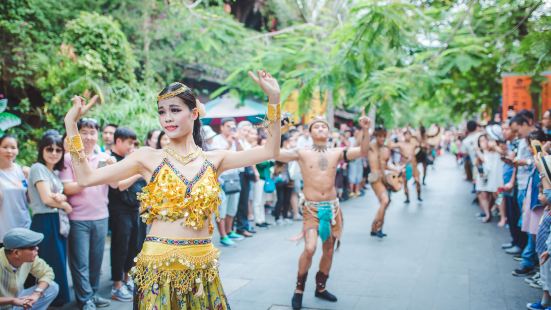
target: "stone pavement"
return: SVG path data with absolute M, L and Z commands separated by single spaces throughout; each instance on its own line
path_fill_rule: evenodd
M 422 203 L 416 202 L 414 193 L 411 204 L 403 205 L 403 193 L 395 194 L 388 212 L 384 230 L 389 236 L 383 240 L 375 239 L 369 236 L 370 225 L 378 205 L 372 191 L 367 191 L 367 195 L 342 204 L 345 222 L 342 246 L 335 256 L 328 289 L 339 297 L 338 303 L 330 303 L 318 300 L 314 297 L 314 280 L 321 249 L 319 245 L 306 287 L 304 306 L 308 309 L 384 309 L 484 309 L 509 310 L 525 309 L 526 302 L 538 300 L 541 291 L 529 287 L 523 280 L 512 276 L 511 272 L 518 264 L 500 250 L 501 244 L 509 241 L 507 231 L 497 227 L 495 219 L 492 224 L 483 224 L 473 216 L 479 209 L 470 203 L 474 197 L 450 155 L 438 159 L 435 170 L 430 169 Z M 232 309 L 239 310 L 289 309 L 296 276 L 297 263 L 303 244 L 298 245 L 288 240 L 300 231 L 301 223 L 261 230 L 254 238 L 241 241 L 236 248 L 222 248 L 220 263 L 221 278 Z M 109 273 L 109 252 L 106 248 L 101 295 L 110 296 Z M 132 308 L 129 303 L 114 302 L 109 309 L 125 310 Z M 72 309 L 74 304 L 65 308 Z

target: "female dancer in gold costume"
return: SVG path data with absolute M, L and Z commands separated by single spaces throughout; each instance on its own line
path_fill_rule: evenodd
M 190 88 L 180 83 L 172 83 L 160 92 L 157 103 L 160 123 L 170 140 L 170 144 L 163 151 L 145 147 L 134 152 L 123 160 L 106 167 L 95 169 L 88 165 L 76 123 L 92 107 L 80 97 L 73 97 L 73 105 L 65 117 L 69 148 L 71 154 L 78 183 L 82 186 L 91 186 L 101 184 L 112 184 L 139 174 L 149 182 L 140 195 L 142 220 L 152 225 L 141 252 L 135 259 L 136 264 L 132 272 L 136 286 L 135 309 L 230 309 L 220 282 L 217 267 L 218 250 L 212 245 L 211 237 L 213 232 L 212 217 L 218 213 L 220 187 L 217 175 L 226 170 L 253 165 L 279 156 L 280 138 L 280 89 L 277 81 L 264 71 L 258 71 L 256 75 L 249 71 L 250 77 L 260 86 L 269 99 L 267 118 L 270 134 L 264 146 L 238 152 L 223 150 L 204 152 L 201 148 L 200 124 L 199 115 L 205 111 Z

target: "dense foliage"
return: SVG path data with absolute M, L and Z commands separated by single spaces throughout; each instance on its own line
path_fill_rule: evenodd
M 21 117 L 23 123 L 16 131 L 31 146 L 23 150 L 23 158 L 32 158 L 32 143 L 48 128 L 62 129 L 62 119 L 73 94 L 101 95 L 101 104 L 91 113 L 103 123 L 115 122 L 136 128 L 140 135 L 157 125 L 155 113 L 155 94 L 168 82 L 185 79 L 209 86 L 198 90 L 204 96 L 214 96 L 226 91 L 234 92 L 243 98 L 262 95 L 246 76 L 248 69 L 266 68 L 281 81 L 284 99 L 297 90 L 301 114 L 307 110 L 313 97 L 323 97 L 333 106 L 355 109 L 369 109 L 388 125 L 425 122 L 453 123 L 484 110 L 496 110 L 500 103 L 502 73 L 519 72 L 534 75 L 533 97 L 538 101 L 542 78 L 540 73 L 551 68 L 551 21 L 549 5 L 540 0 L 435 1 L 429 0 L 395 1 L 355 0 L 271 0 L 261 10 L 265 23 L 260 32 L 249 29 L 225 10 L 224 1 L 96 0 L 5 0 L 0 3 L 0 40 L 4 43 L 0 52 L 0 93 L 9 99 L 8 111 Z M 238 4 L 230 1 L 232 12 Z

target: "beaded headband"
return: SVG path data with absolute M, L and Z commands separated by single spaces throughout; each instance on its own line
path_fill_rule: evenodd
M 191 91 L 191 89 L 187 86 L 181 83 L 177 83 L 181 86 L 175 90 L 162 95 L 158 95 L 157 100 L 159 101 L 171 98 L 176 96 L 187 91 Z M 198 100 L 200 99 L 196 99 L 196 107 L 200 117 L 204 117 L 206 115 L 206 111 L 204 105 Z
M 157 98 L 158 100 L 159 101 L 174 97 L 186 91 L 191 90 L 188 86 L 184 85 L 185 84 L 177 83 L 181 86 L 175 90 L 172 91 L 162 95 L 159 94 Z
M 317 123 L 324 123 L 329 129 L 330 127 L 328 122 L 325 118 L 321 117 L 315 117 L 309 124 L 309 131 L 311 132 L 313 125 L 315 125 Z

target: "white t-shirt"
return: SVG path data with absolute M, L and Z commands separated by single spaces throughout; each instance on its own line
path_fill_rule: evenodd
M 462 144 L 462 148 L 463 152 L 468 154 L 472 162 L 476 159 L 476 155 L 477 155 L 476 151 L 478 147 L 478 139 L 482 132 L 475 132 L 470 134 L 463 140 Z
M 235 142 L 232 142 L 232 144 L 230 148 L 229 143 L 223 136 L 224 135 L 218 135 L 213 138 L 212 146 L 211 144 L 211 150 L 230 150 L 237 151 L 237 146 Z M 221 174 L 221 175 L 233 173 L 238 173 L 245 170 L 243 168 L 239 168 L 237 169 L 233 169 L 225 171 Z

